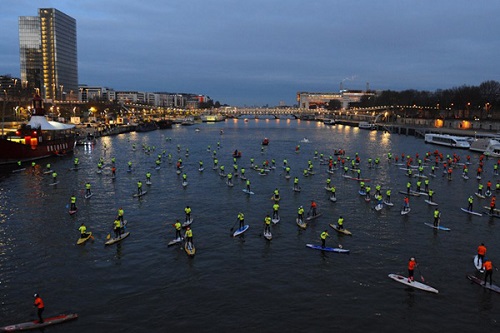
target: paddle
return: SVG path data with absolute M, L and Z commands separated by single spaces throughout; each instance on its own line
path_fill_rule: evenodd
M 425 280 L 421 273 L 420 269 L 419 268 L 417 264 L 416 266 L 420 275 L 420 279 L 421 277 L 422 282 L 425 282 Z
M 239 220 L 237 219 L 233 225 L 230 230 L 230 236 L 232 236 L 234 228 L 236 224 L 236 222 L 237 224 Z

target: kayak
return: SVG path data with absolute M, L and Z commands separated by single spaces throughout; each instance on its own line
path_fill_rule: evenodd
M 309 216 L 305 219 L 308 221 L 310 221 L 319 217 L 322 216 L 322 213 L 317 213 L 317 214 L 313 216 Z
M 323 247 L 319 245 L 310 244 L 306 244 L 306 247 L 313 249 L 330 252 L 343 253 L 347 254 L 351 251 L 350 250 L 339 248 Z
M 80 237 L 77 241 L 77 245 L 80 245 L 85 243 L 86 241 L 92 237 L 92 232 L 89 232 L 87 237 L 83 238 Z
M 145 195 L 145 193 L 146 195 L 148 191 L 144 191 L 140 194 L 137 194 L 137 193 L 132 196 L 134 197 L 141 197 Z
M 346 229 L 344 228 L 345 229 L 340 229 L 337 225 L 331 224 L 328 225 L 338 232 L 346 235 L 351 235 L 352 237 L 352 233 Z
M 461 210 L 469 214 L 478 216 L 482 216 L 482 214 L 477 212 L 471 211 L 467 209 L 463 208 L 461 208 Z
M 45 318 L 43 323 L 39 323 L 38 320 L 31 321 L 8 326 L 0 327 L 0 332 L 10 332 L 42 328 L 48 326 L 62 323 L 68 321 L 73 320 L 78 318 L 78 314 L 62 314 L 53 317 Z
M 172 240 L 168 243 L 168 246 L 170 246 L 174 245 L 183 241 L 183 240 L 182 236 L 181 238 L 176 238 Z
M 430 223 L 423 223 L 426 225 L 435 229 L 437 229 L 445 231 L 451 231 L 451 229 L 449 228 L 438 225 L 437 227 Z
M 115 238 L 111 238 L 105 242 L 105 245 L 111 245 L 115 243 L 119 242 L 126 238 L 130 235 L 130 232 L 125 232 L 125 233 L 120 236 L 122 237 Z
M 296 223 L 300 228 L 305 229 L 306 229 L 307 225 L 307 223 L 306 223 L 301 219 L 297 218 L 296 221 Z
M 498 293 L 500 293 L 500 287 L 496 285 L 492 284 L 491 285 L 488 281 L 486 284 L 482 284 L 485 282 L 483 280 L 475 276 L 468 274 L 467 277 L 469 280 L 484 287 L 484 288 L 489 289 Z
M 196 250 L 194 244 L 191 242 L 187 242 L 184 244 L 184 248 L 188 256 L 193 257 L 195 254 Z
M 438 290 L 428 285 L 415 281 L 409 282 L 407 277 L 395 274 L 389 274 L 388 276 L 395 281 L 399 282 L 410 287 L 430 292 L 434 293 L 438 293 Z
M 478 255 L 475 255 L 473 259 L 473 262 L 475 267 L 480 273 L 484 273 L 484 269 L 482 267 L 482 261 L 480 260 L 479 259 Z
M 233 233 L 233 237 L 235 237 L 239 235 L 244 233 L 244 232 L 248 230 L 249 226 L 250 225 L 244 225 L 243 227 L 238 229 Z

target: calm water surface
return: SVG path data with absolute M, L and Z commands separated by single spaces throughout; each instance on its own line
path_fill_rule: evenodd
M 427 145 L 420 139 L 342 126 L 329 127 L 320 123 L 281 119 L 253 119 L 182 127 L 146 133 L 134 133 L 102 138 L 91 148 L 78 147 L 74 156 L 40 161 L 40 167 L 16 173 L 4 168 L 0 181 L 0 326 L 25 321 L 34 317 L 32 294 L 39 291 L 46 304 L 45 316 L 69 311 L 78 312 L 81 318 L 71 323 L 47 328 L 46 332 L 160 332 L 179 330 L 190 332 L 396 332 L 435 332 L 444 330 L 459 332 L 484 332 L 498 330 L 500 296 L 468 282 L 465 275 L 474 272 L 472 257 L 478 244 L 484 242 L 494 263 L 500 262 L 498 243 L 499 220 L 467 215 L 459 209 L 467 206 L 467 197 L 477 190 L 478 180 L 463 181 L 457 168 L 450 182 L 437 170 L 438 177 L 429 180 L 442 214 L 441 224 L 451 228 L 452 232 L 437 232 L 423 224 L 432 221 L 433 208 L 424 202 L 425 197 L 411 198 L 411 212 L 406 216 L 399 215 L 403 197 L 397 192 L 406 188 L 407 178 L 399 167 L 386 162 L 386 153 L 420 155 L 438 148 L 446 154 L 457 153 L 464 159 L 468 152 Z M 371 179 L 372 194 L 376 184 L 392 189 L 394 206 L 377 212 L 357 194 L 358 182 L 342 178 L 341 172 L 330 176 L 337 189 L 337 203 L 331 203 L 324 188 L 327 178 L 326 167 L 313 158 L 315 150 L 328 156 L 337 148 L 344 148 L 351 157 L 358 152 L 362 160 L 362 176 Z M 245 169 L 255 195 L 249 196 L 242 192 L 245 183 L 236 178 L 231 189 L 212 167 L 212 154 L 206 147 L 216 148 L 218 141 L 221 146 L 217 151 L 218 163 L 232 170 L 232 153 L 236 148 L 243 153 L 237 164 Z M 166 247 L 176 232 L 171 224 L 183 217 L 186 204 L 192 207 L 194 240 L 197 248 L 196 256 L 190 259 L 180 246 Z M 425 282 L 439 290 L 437 295 L 410 289 L 389 279 L 390 272 L 406 275 L 407 259 L 416 256 Z M 103 245 L 119 207 L 123 207 L 131 236 L 122 242 L 108 247 Z M 271 194 L 276 187 L 281 190 L 280 222 L 272 226 L 273 238 L 269 243 L 262 236 L 264 215 L 272 213 Z M 313 198 L 323 215 L 303 230 L 298 230 L 295 220 L 298 205 L 307 208 Z M 307 249 L 305 243 L 319 243 L 319 233 L 329 228 L 328 245 L 351 249 L 350 256 Z M 182 158 L 189 185 L 183 188 L 174 163 L 169 164 L 165 156 L 160 170 L 154 170 L 156 156 L 164 151 L 175 159 Z M 265 177 L 250 169 L 250 157 L 258 164 L 274 158 L 278 167 Z M 250 227 L 243 238 L 231 238 L 230 233 L 240 210 Z M 291 191 L 293 180 L 285 180 L 282 168 L 283 159 L 287 159 L 292 169 L 292 176 L 299 176 L 302 193 Z M 78 227 L 84 221 L 96 240 L 77 247 Z M 143 185 L 149 193 L 140 199 L 133 197 L 138 179 L 144 182 L 147 170 L 152 173 L 152 186 Z M 354 233 L 352 237 L 339 235 L 327 225 L 336 222 L 340 214 L 344 217 L 346 227 Z M 50 187 L 51 177 L 41 172 L 48 161 L 58 173 L 60 184 Z M 72 217 L 67 213 L 71 194 L 77 195 L 78 213 Z M 484 181 L 497 179 L 492 173 L 494 160 L 486 161 Z M 379 169 L 367 169 L 366 160 L 380 156 L 382 163 Z M 111 180 L 109 164 L 112 157 L 117 159 L 117 179 Z M 302 177 L 309 159 L 313 162 L 316 176 Z M 103 156 L 108 166 L 103 174 L 96 174 L 98 159 Z M 91 183 L 94 196 L 86 201 L 84 194 L 87 180 Z M 490 202 L 475 197 L 474 210 L 480 210 Z M 476 173 L 478 154 L 472 154 L 471 176 Z M 149 156 L 140 149 L 143 144 L 157 147 Z M 71 172 L 74 157 L 80 158 L 80 170 Z M 261 142 L 265 136 L 271 143 L 261 152 Z M 197 171 L 200 159 L 206 164 L 203 172 Z M 133 162 L 133 172 L 126 172 L 128 160 Z M 134 142 L 139 149 L 131 150 Z M 300 143 L 300 153 L 294 153 Z

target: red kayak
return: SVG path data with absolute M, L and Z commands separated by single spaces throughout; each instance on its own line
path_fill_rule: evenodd
M 0 332 L 11 332 L 27 330 L 36 329 L 42 328 L 48 326 L 62 323 L 68 321 L 73 320 L 78 318 L 78 314 L 62 314 L 57 316 L 48 318 L 44 318 L 44 322 L 40 323 L 36 320 L 3 327 L 0 327 Z

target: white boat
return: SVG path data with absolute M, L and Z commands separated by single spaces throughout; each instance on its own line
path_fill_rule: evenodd
M 494 140 L 495 139 L 490 139 L 488 145 L 484 151 L 484 154 L 488 156 L 495 157 L 500 157 L 500 141 Z
M 484 153 L 486 149 L 490 143 L 491 138 L 478 138 L 471 143 L 469 150 L 476 152 L 483 153 Z
M 424 141 L 427 143 L 431 143 L 445 146 L 458 148 L 469 149 L 470 147 L 470 138 L 468 137 L 453 136 L 445 134 L 441 134 L 427 133 L 425 136 Z
M 376 125 L 372 123 L 366 122 L 360 122 L 358 126 L 361 129 L 375 130 L 376 129 Z
M 323 123 L 326 125 L 334 125 L 336 124 L 335 119 L 324 119 Z

